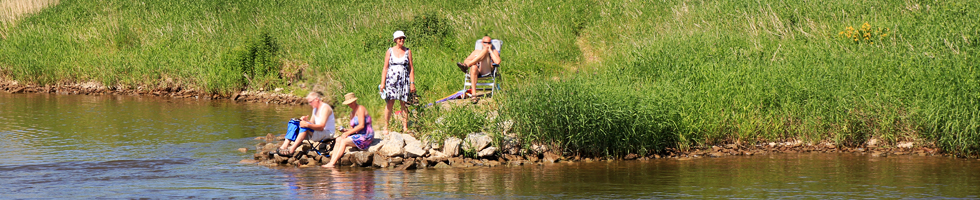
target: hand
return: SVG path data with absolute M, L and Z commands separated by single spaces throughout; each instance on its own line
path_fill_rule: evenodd
M 305 128 L 307 128 L 310 124 L 310 123 L 304 120 L 302 121 L 300 121 L 300 127 Z
M 410 92 L 413 92 L 413 94 L 416 90 L 415 84 L 410 84 Z
M 382 83 L 379 88 L 379 92 L 383 92 L 385 87 L 384 83 L 383 85 Z

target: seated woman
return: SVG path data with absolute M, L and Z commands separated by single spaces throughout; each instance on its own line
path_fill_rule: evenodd
M 357 97 L 352 93 L 347 93 L 345 97 L 344 105 L 348 105 L 352 109 L 350 116 L 351 119 L 350 124 L 351 128 L 343 132 L 341 136 L 336 138 L 335 145 L 331 154 L 331 161 L 321 167 L 331 168 L 334 167 L 336 163 L 343 155 L 345 152 L 347 146 L 354 147 L 365 151 L 373 141 L 374 133 L 372 126 L 372 121 L 365 107 L 356 103 Z
M 331 105 L 328 104 L 322 101 L 323 93 L 314 91 L 309 93 L 306 98 L 307 101 L 313 109 L 311 116 L 313 117 L 311 121 L 307 121 L 307 116 L 301 116 L 299 127 L 312 130 L 312 132 L 308 131 L 299 132 L 294 142 L 289 138 L 285 139 L 279 149 L 277 149 L 277 153 L 288 155 L 292 155 L 297 147 L 310 135 L 309 139 L 315 141 L 320 141 L 334 134 L 335 130 L 335 119 Z

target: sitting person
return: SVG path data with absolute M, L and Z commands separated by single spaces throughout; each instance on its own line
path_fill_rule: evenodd
M 291 138 L 286 138 L 279 149 L 277 149 L 277 153 L 288 155 L 292 155 L 297 147 L 301 144 L 303 140 L 308 138 L 314 141 L 320 141 L 333 135 L 335 131 L 335 118 L 331 106 L 321 100 L 323 95 L 321 92 L 309 92 L 306 98 L 306 100 L 313 109 L 311 122 L 307 120 L 307 116 L 301 116 L 299 126 L 311 130 L 299 132 L 294 142 L 289 139 Z
M 499 65 L 501 61 L 498 50 L 496 50 L 491 43 L 492 39 L 488 36 L 482 37 L 483 48 L 474 51 L 461 63 L 457 63 L 457 66 L 465 73 L 469 73 L 471 78 L 471 89 L 468 94 L 475 94 L 477 82 L 477 77 L 489 74 L 494 70 L 494 65 Z
M 348 105 L 352 109 L 350 116 L 351 119 L 350 124 L 351 128 L 343 132 L 341 136 L 336 138 L 335 145 L 331 154 L 330 162 L 321 167 L 331 168 L 334 167 L 336 163 L 344 154 L 348 146 L 364 150 L 368 149 L 373 140 L 374 134 L 371 117 L 368 114 L 368 112 L 364 106 L 360 105 L 356 102 L 357 98 L 353 93 L 347 93 L 345 97 L 344 105 Z

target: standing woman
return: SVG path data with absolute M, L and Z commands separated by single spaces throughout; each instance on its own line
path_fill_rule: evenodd
M 408 133 L 407 122 L 407 108 L 406 104 L 410 92 L 415 92 L 415 84 L 414 67 L 411 52 L 408 48 L 404 46 L 406 38 L 402 31 L 396 31 L 393 35 L 393 39 L 395 46 L 388 49 L 385 55 L 382 76 L 382 83 L 380 87 L 381 96 L 386 102 L 386 106 L 384 112 L 384 125 L 383 131 L 386 136 L 388 133 L 388 125 L 395 100 L 400 101 L 403 123 L 403 131 Z

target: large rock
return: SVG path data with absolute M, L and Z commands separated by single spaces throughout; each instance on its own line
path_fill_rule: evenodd
M 460 148 L 460 144 L 462 141 L 461 139 L 453 137 L 446 139 L 443 148 L 443 153 L 448 156 L 453 157 L 459 155 Z
M 449 165 L 443 162 L 440 162 L 436 164 L 434 168 L 444 169 L 445 168 L 452 168 Z
M 477 156 L 483 158 L 481 157 L 486 157 L 493 156 L 496 152 L 497 148 L 492 146 L 490 147 L 485 148 L 477 153 Z
M 386 168 L 390 165 L 389 164 L 388 158 L 383 156 L 379 154 L 374 154 L 374 158 L 372 159 L 373 165 L 373 166 L 382 168 Z
M 370 152 L 364 151 L 354 151 L 349 153 L 351 157 L 351 161 L 352 163 L 358 166 L 367 166 L 372 164 L 372 159 L 374 156 L 374 154 Z
M 397 165 L 402 163 L 403 162 L 403 158 L 399 157 L 392 157 L 388 159 L 390 160 L 389 161 L 390 165 Z
M 414 158 L 406 158 L 408 159 L 404 160 L 403 164 L 398 166 L 396 169 L 403 170 L 411 170 L 416 169 L 416 163 Z
M 351 160 L 352 156 L 349 154 L 344 154 L 339 160 L 339 165 L 343 166 L 347 166 L 352 165 L 352 161 Z
M 556 154 L 549 152 L 545 153 L 544 153 L 542 162 L 552 163 L 556 162 L 560 160 L 560 156 L 559 156 Z
M 280 146 L 278 146 L 275 144 L 271 143 L 267 143 L 262 149 L 262 151 L 275 152 L 275 150 Z
M 405 148 L 404 146 L 405 157 L 408 158 L 420 157 L 424 155 L 425 155 L 426 151 L 422 148 L 422 143 L 411 135 L 406 134 L 402 136 L 405 140 Z
M 383 147 L 383 141 L 384 143 L 383 134 L 380 132 L 376 132 L 374 135 L 374 137 L 371 144 L 368 149 L 369 152 L 376 153 Z
M 404 149 L 405 141 L 401 134 L 396 132 L 389 132 L 387 138 L 382 141 L 382 147 L 376 152 L 387 157 L 400 156 L 404 154 Z
M 463 147 L 464 151 L 471 152 L 477 152 L 487 147 L 492 142 L 492 138 L 490 138 L 487 134 L 483 133 L 472 133 L 467 135 L 466 139 L 464 140 Z

